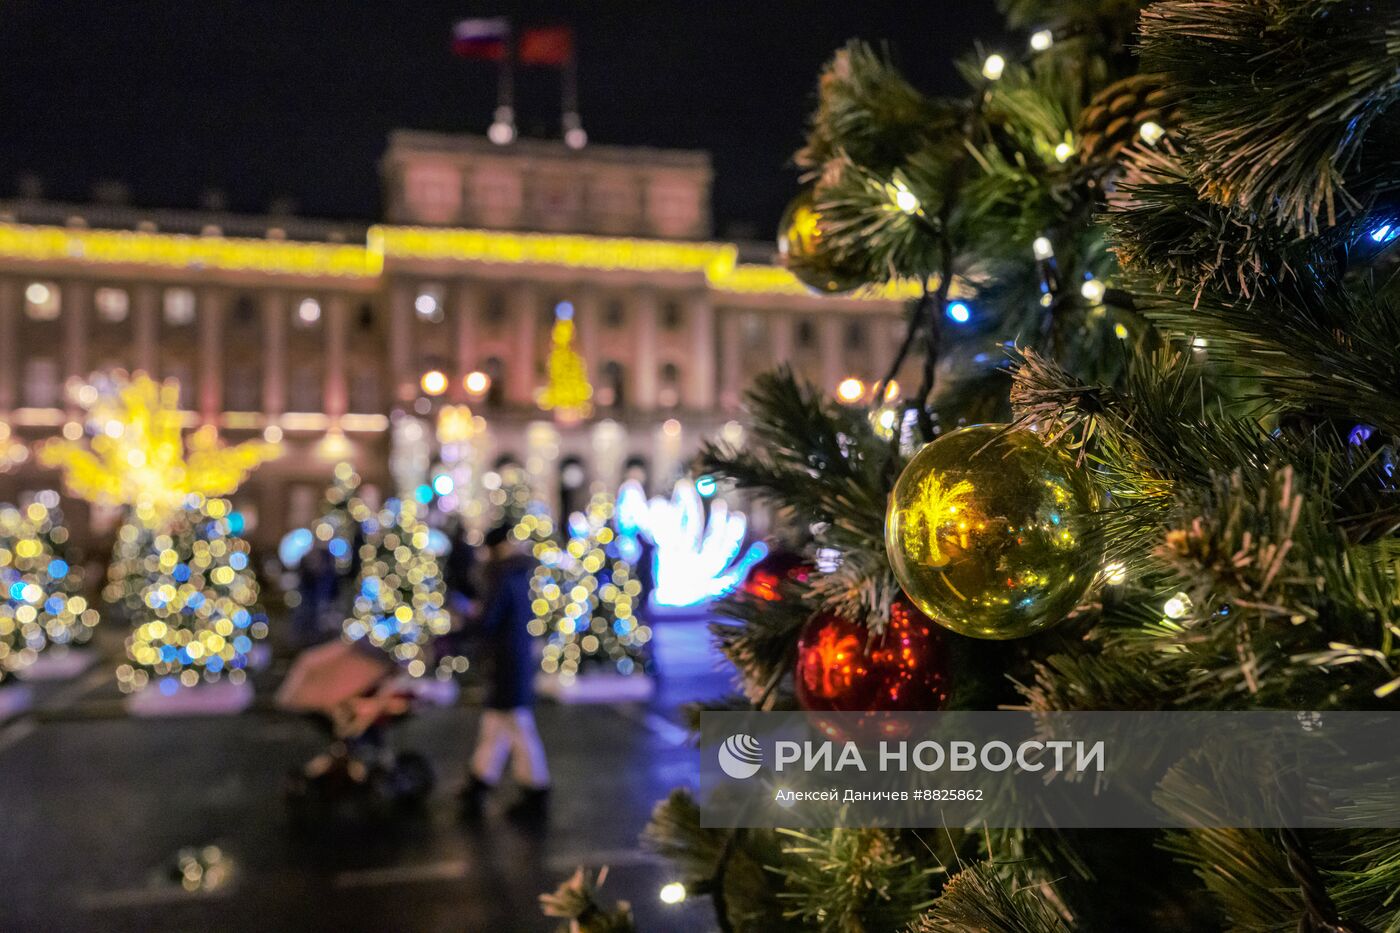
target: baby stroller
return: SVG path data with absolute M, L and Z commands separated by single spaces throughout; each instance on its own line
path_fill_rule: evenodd
M 370 647 L 334 640 L 307 650 L 298 655 L 276 695 L 276 704 L 285 711 L 312 715 L 325 725 L 332 738 L 331 745 L 289 776 L 285 796 L 295 822 L 312 824 L 335 816 L 344 809 L 355 808 L 363 815 L 388 816 L 395 810 L 412 809 L 426 800 L 436 783 L 431 765 L 421 753 L 395 750 L 385 740 L 389 726 L 411 713 L 418 699 L 415 691 L 398 677 L 399 670 L 388 656 Z

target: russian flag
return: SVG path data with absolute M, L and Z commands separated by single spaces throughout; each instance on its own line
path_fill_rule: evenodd
M 453 27 L 452 42 L 453 54 L 466 58 L 491 61 L 500 61 L 505 59 L 510 32 L 509 22 L 504 18 L 468 19 L 459 22 Z

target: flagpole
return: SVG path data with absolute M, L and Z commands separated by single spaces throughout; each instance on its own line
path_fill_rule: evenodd
M 571 44 L 569 55 L 561 71 L 562 123 L 564 141 L 569 148 L 582 150 L 587 144 L 587 135 L 582 127 L 578 107 L 577 64 L 577 51 Z
M 499 62 L 498 77 L 498 101 L 492 124 L 488 130 L 488 138 L 498 145 L 506 145 L 514 141 L 517 133 L 516 129 L 513 102 L 515 46 L 513 33 L 507 31 L 505 39 L 505 47 Z

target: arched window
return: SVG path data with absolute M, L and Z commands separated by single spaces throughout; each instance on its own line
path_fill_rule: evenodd
M 504 363 L 499 357 L 490 357 L 483 363 L 482 370 L 489 379 L 489 385 L 485 394 L 485 399 L 488 405 L 499 406 L 505 402 L 505 392 L 506 368 Z
M 676 364 L 668 362 L 661 367 L 659 375 L 658 404 L 664 408 L 674 408 L 680 403 L 680 372 Z
M 608 408 L 621 408 L 626 406 L 626 378 L 625 369 L 621 363 L 611 360 L 604 363 L 601 369 L 601 378 L 597 396 L 600 406 Z

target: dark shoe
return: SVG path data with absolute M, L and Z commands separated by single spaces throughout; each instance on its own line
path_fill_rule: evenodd
M 506 814 L 508 818 L 524 823 L 539 823 L 544 821 L 547 816 L 550 787 L 526 787 L 521 790 L 520 798 L 507 809 Z
M 460 810 L 461 815 L 464 820 L 473 821 L 480 819 L 486 795 L 492 790 L 493 786 L 472 775 L 459 794 Z

